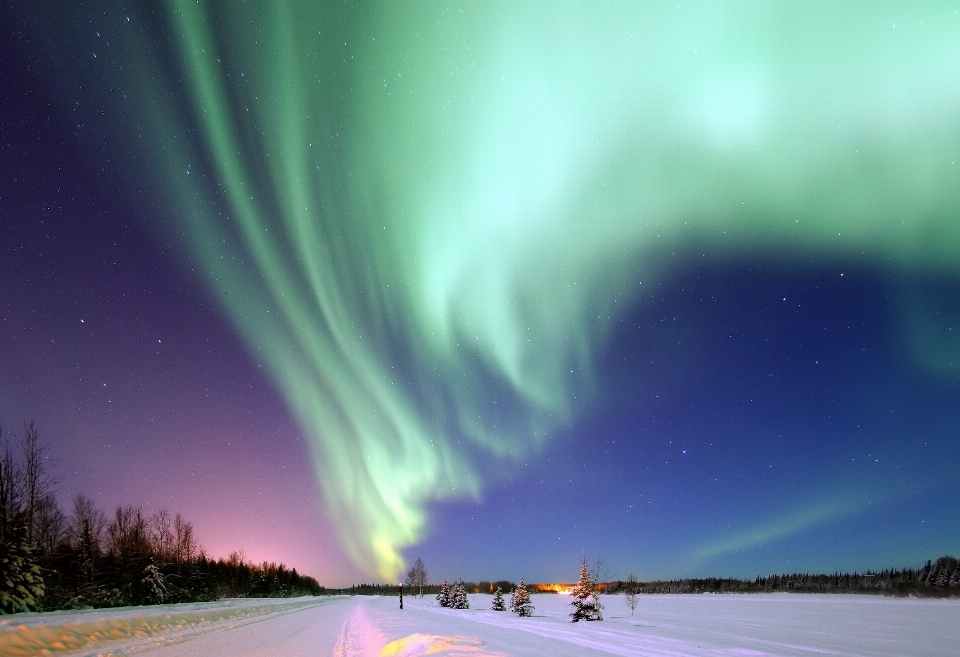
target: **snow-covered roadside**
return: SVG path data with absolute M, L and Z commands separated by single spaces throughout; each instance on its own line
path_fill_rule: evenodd
M 305 597 L 290 599 L 233 599 L 207 603 L 195 603 L 104 609 L 19 614 L 0 618 L 0 656 L 77 654 L 130 654 L 155 647 L 184 642 L 204 634 L 226 630 L 323 604 L 330 604 L 337 599 Z
M 405 610 L 399 610 L 397 598 L 375 597 L 306 598 L 291 600 L 230 600 L 217 603 L 19 615 L 0 619 L 0 655 L 139 655 L 146 657 L 285 657 L 328 655 L 336 657 L 412 657 L 422 655 L 489 657 L 587 657 L 605 655 L 732 657 L 800 656 L 939 657 L 957 655 L 960 644 L 960 601 L 898 599 L 852 595 L 795 595 L 787 594 L 642 596 L 634 617 L 620 596 L 605 596 L 605 621 L 570 623 L 568 595 L 533 595 L 534 617 L 526 618 L 490 610 L 492 595 L 470 594 L 471 610 L 442 609 L 432 598 L 405 598 Z

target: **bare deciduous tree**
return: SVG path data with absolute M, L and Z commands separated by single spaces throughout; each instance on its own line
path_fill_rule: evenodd
M 35 526 L 34 543 L 44 555 L 54 555 L 59 551 L 60 547 L 66 544 L 69 536 L 69 528 L 66 515 L 62 511 L 53 494 L 48 494 L 39 500 L 35 513 Z
M 602 594 L 606 592 L 607 580 L 610 572 L 605 568 L 602 558 L 598 557 L 595 563 L 592 571 L 593 589 L 593 596 L 597 620 L 603 620 L 602 612 L 603 606 L 600 599 Z
M 106 517 L 102 511 L 96 507 L 92 500 L 81 493 L 74 498 L 73 511 L 70 526 L 70 536 L 71 544 L 78 550 L 90 550 L 100 553 L 104 538 L 104 534 L 107 524 Z
M 194 534 L 193 525 L 188 521 L 179 513 L 177 513 L 174 520 L 174 561 L 179 564 L 193 561 L 198 555 L 200 549 Z
M 174 556 L 175 540 L 171 528 L 172 524 L 170 514 L 165 508 L 161 508 L 150 517 L 149 524 L 149 536 L 152 549 L 154 555 L 159 561 L 166 562 L 174 561 Z
M 97 572 L 97 563 L 101 554 L 101 547 L 103 543 L 106 526 L 106 518 L 103 512 L 95 506 L 92 500 L 81 494 L 74 498 L 73 512 L 70 525 L 70 542 L 78 555 L 79 565 L 79 579 L 86 588 L 95 585 Z
M 630 573 L 624 587 L 624 593 L 626 601 L 631 610 L 631 615 L 633 615 L 638 602 L 639 590 L 639 585 L 637 580 L 633 573 Z
M 423 588 L 427 583 L 427 572 L 422 559 L 418 557 L 408 573 L 406 578 L 405 585 L 412 590 L 417 588 L 418 592 L 418 597 L 423 597 Z
M 149 545 L 146 522 L 141 506 L 127 505 L 129 506 L 116 508 L 114 518 L 106 529 L 106 547 L 109 554 L 121 562 L 126 562 L 145 557 L 149 554 Z
M 47 446 L 39 443 L 39 431 L 34 421 L 24 424 L 24 435 L 21 441 L 20 448 L 22 459 L 22 466 L 21 473 L 24 522 L 27 542 L 32 546 L 36 546 L 37 524 L 39 520 L 39 511 L 44 499 L 55 491 L 57 481 L 47 473 Z
M 8 543 L 13 541 L 15 528 L 21 518 L 22 504 L 22 479 L 18 462 L 13 450 L 3 435 L 2 425 L 0 427 L 0 543 Z

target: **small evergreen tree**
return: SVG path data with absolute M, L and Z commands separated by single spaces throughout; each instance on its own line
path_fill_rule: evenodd
M 492 610 L 497 611 L 506 611 L 505 602 L 503 598 L 502 592 L 500 587 L 498 586 L 495 593 L 492 606 Z
M 523 579 L 521 579 L 519 584 L 512 594 L 510 603 L 511 611 L 522 617 L 527 617 L 532 615 L 534 608 L 530 600 L 530 596 Z
M 40 567 L 34 560 L 33 551 L 24 540 L 0 543 L 0 614 L 15 613 L 36 610 L 45 591 L 45 586 L 41 573 Z
M 451 596 L 450 591 L 445 580 L 436 597 L 438 604 L 442 607 L 451 607 Z
M 141 581 L 145 591 L 145 596 L 148 603 L 153 604 L 161 604 L 168 598 L 168 593 L 166 579 L 160 568 L 152 561 L 144 569 L 144 576 Z
M 454 586 L 452 591 L 450 604 L 449 606 L 455 609 L 469 609 L 469 603 L 465 586 L 462 581 L 458 581 Z
M 597 608 L 594 596 L 593 583 L 590 575 L 585 557 L 583 557 L 581 565 L 581 570 L 580 579 L 570 594 L 572 598 L 571 604 L 575 609 L 571 614 L 572 622 L 577 622 L 581 620 L 591 621 L 600 619 L 599 611 Z

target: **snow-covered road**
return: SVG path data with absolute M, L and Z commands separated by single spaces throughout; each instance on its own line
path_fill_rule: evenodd
M 143 655 L 149 657 L 294 657 L 298 656 L 371 657 L 410 657 L 416 655 L 491 657 L 637 655 L 656 657 L 808 656 L 941 657 L 960 654 L 960 601 L 906 600 L 857 595 L 742 595 L 643 596 L 632 618 L 622 599 L 608 596 L 605 622 L 570 624 L 568 597 L 560 595 L 533 595 L 536 612 L 532 619 L 490 611 L 491 595 L 470 595 L 471 610 L 440 609 L 432 599 L 407 599 L 403 612 L 397 608 L 397 598 L 366 597 L 305 598 L 290 600 L 228 600 L 215 603 L 17 615 L 0 619 L 0 656 L 9 657 L 32 655 Z

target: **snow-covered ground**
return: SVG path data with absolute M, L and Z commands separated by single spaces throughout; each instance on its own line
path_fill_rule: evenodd
M 405 610 L 399 611 L 396 598 L 368 597 L 302 598 L 290 600 L 230 600 L 213 603 L 0 616 L 0 655 L 145 655 L 149 657 L 263 657 L 331 655 L 335 657 L 440 655 L 445 656 L 578 656 L 604 655 L 683 656 L 862 655 L 892 657 L 960 656 L 960 601 L 916 600 L 847 595 L 699 595 L 641 596 L 633 617 L 621 596 L 605 596 L 605 621 L 569 623 L 569 596 L 544 594 L 531 596 L 536 609 L 531 619 L 489 610 L 491 595 L 470 595 L 471 610 L 442 609 L 430 598 L 405 598 Z

